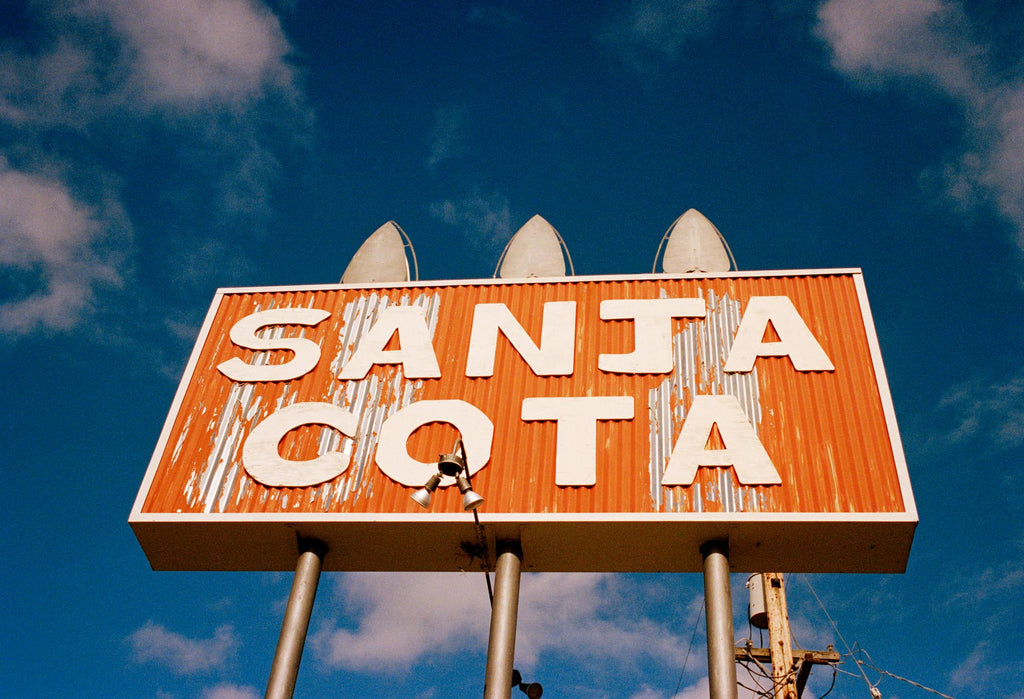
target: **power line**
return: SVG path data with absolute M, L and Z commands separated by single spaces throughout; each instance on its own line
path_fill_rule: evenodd
M 704 609 L 704 602 L 703 600 L 696 619 L 688 648 L 684 660 L 678 681 L 675 689 L 670 698 L 676 696 L 681 686 L 688 661 L 692 650 L 699 625 Z
M 909 679 L 897 675 L 882 669 L 875 665 L 873 660 L 866 650 L 860 647 L 859 652 L 868 658 L 865 664 L 881 674 L 909 684 L 947 699 L 954 699 L 954 698 L 941 692 Z
M 853 652 L 846 640 L 839 631 L 837 626 L 814 589 L 806 575 L 800 575 L 822 610 L 830 624 L 833 630 L 845 646 L 850 656 L 857 665 L 863 678 L 871 693 L 872 697 L 880 696 L 879 691 L 876 685 L 871 683 L 863 669 L 859 660 L 855 657 Z
M 900 676 L 877 667 L 869 654 L 856 643 L 857 651 L 853 650 L 839 631 L 837 626 L 829 614 L 806 575 L 800 574 L 802 578 L 828 620 L 833 630 L 846 647 L 849 656 L 857 666 L 861 676 L 866 683 L 873 697 L 880 698 L 881 694 L 877 687 L 877 683 L 871 683 L 864 670 L 864 665 L 866 665 L 881 675 L 887 676 L 935 694 L 946 699 L 955 699 L 953 697 L 914 681 Z M 867 658 L 866 662 L 858 657 L 858 652 Z M 841 670 L 839 671 L 857 677 L 855 674 Z

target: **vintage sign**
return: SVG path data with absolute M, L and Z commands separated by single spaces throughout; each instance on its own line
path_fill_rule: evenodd
M 595 277 L 552 280 L 446 282 L 218 290 L 129 519 L 155 569 L 291 569 L 297 533 L 328 542 L 327 569 L 410 570 L 480 570 L 498 537 L 521 540 L 526 570 L 700 571 L 699 544 L 712 537 L 728 537 L 736 570 L 899 571 L 905 567 L 917 516 L 861 273 L 855 269 L 691 276 Z M 477 528 L 447 477 L 428 512 L 410 500 L 459 437 L 465 446 L 474 489 L 485 498 Z

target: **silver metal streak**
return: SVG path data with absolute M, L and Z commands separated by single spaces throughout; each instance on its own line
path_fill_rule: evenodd
M 299 539 L 299 556 L 292 586 L 265 695 L 266 699 L 292 699 L 313 605 L 327 547 L 320 541 L 309 539 Z
M 509 699 L 511 692 L 522 559 L 520 544 L 513 542 L 499 544 L 495 575 L 495 586 L 492 606 L 485 681 L 484 699 Z
M 705 591 L 707 638 L 710 699 L 737 699 L 737 691 L 731 594 L 729 577 L 728 542 L 724 540 L 713 540 L 701 545 Z

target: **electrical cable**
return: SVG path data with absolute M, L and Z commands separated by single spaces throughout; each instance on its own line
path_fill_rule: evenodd
M 757 696 L 768 698 L 769 696 L 768 692 L 760 687 L 759 685 L 757 689 L 748 686 L 737 680 L 737 685 Z
M 740 660 L 753 680 L 761 687 L 761 683 L 757 681 L 758 676 L 768 681 L 771 685 L 769 689 L 761 688 L 761 691 L 768 695 L 774 696 L 777 691 L 783 687 L 795 676 L 799 674 L 799 670 L 794 668 L 788 671 L 778 678 L 756 659 L 748 654 L 748 660 Z M 748 663 L 753 662 L 757 667 L 758 671 L 755 673 Z
M 864 671 L 860 661 L 855 656 L 852 650 L 846 640 L 838 629 L 836 624 L 824 606 L 820 598 L 817 594 L 806 575 L 800 574 L 805 583 L 819 605 L 829 622 L 833 630 L 846 648 L 850 656 L 856 664 L 865 682 L 872 694 L 873 697 L 877 691 L 877 684 L 872 684 Z
M 835 686 L 837 677 L 837 669 L 834 665 L 832 666 L 833 672 L 833 676 L 831 684 L 828 690 L 817 699 L 823 699 L 831 693 Z
M 907 678 L 902 677 L 882 669 L 876 666 L 873 660 L 868 652 L 862 648 L 858 649 L 867 659 L 866 664 L 873 669 L 881 674 L 907 683 L 924 690 L 938 695 L 946 699 L 955 699 L 939 691 L 928 687 Z
M 856 652 L 851 648 L 838 629 L 807 577 L 801 574 L 801 576 L 825 615 L 836 634 L 847 648 L 848 654 L 856 664 L 861 676 L 872 691 L 872 696 L 879 696 L 878 682 L 872 684 L 868 678 L 864 670 L 865 665 L 882 675 L 901 681 L 947 699 L 954 699 L 953 697 L 914 681 L 879 668 L 875 664 L 869 653 L 864 649 L 855 644 L 857 648 Z M 833 667 L 836 671 L 856 677 L 859 675 Z M 863 654 L 867 658 L 867 662 L 857 657 L 857 653 Z
M 687 663 L 691 653 L 700 621 L 704 611 L 704 606 L 705 602 L 703 600 L 696 619 L 688 648 L 684 660 L 678 681 L 675 689 L 669 699 L 676 696 L 682 683 Z
M 937 690 L 931 688 L 906 678 L 902 677 L 881 669 L 875 668 L 879 672 L 894 679 L 899 680 L 924 690 L 935 694 L 946 699 L 954 699 L 954 698 Z

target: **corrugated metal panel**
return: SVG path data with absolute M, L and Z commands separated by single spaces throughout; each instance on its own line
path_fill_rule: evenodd
M 218 297 L 205 342 L 166 436 L 166 446 L 151 467 L 142 513 L 417 513 L 410 490 L 382 474 L 373 461 L 380 425 L 397 410 L 417 400 L 460 398 L 480 408 L 496 425 L 491 462 L 473 478 L 488 513 L 901 513 L 910 499 L 901 489 L 901 474 L 876 374 L 854 273 L 706 278 L 657 278 L 546 282 L 413 285 L 385 289 L 339 288 L 223 292 Z M 694 395 L 726 393 L 736 395 L 783 479 L 779 486 L 742 486 L 730 468 L 701 468 L 691 486 L 663 486 L 659 479 Z M 352 460 L 345 474 L 312 488 L 267 488 L 248 477 L 240 462 L 241 446 L 252 427 L 283 406 L 306 401 L 331 402 L 359 414 L 359 439 L 351 440 L 328 428 L 304 427 L 290 433 L 280 448 L 285 459 L 306 459 L 328 451 L 340 451 Z M 537 377 L 507 341 L 499 339 L 493 378 L 466 378 L 466 353 L 475 304 L 504 302 L 535 341 L 540 337 L 542 304 L 552 301 L 577 302 L 575 369 L 571 376 Z M 529 396 L 635 396 L 634 420 L 598 422 L 597 484 L 592 487 L 555 487 L 555 423 L 521 421 L 521 401 Z M 835 372 L 796 372 L 787 358 L 761 357 L 750 374 L 726 374 L 721 370 L 745 306 L 752 296 L 788 296 L 835 366 Z M 268 329 L 275 336 L 305 337 L 321 345 L 321 360 L 312 372 L 291 382 L 235 384 L 215 369 L 235 355 L 251 363 L 286 361 L 288 352 L 254 352 L 234 346 L 228 335 L 233 323 L 255 311 L 286 307 L 322 308 L 333 315 L 315 327 L 293 326 Z M 599 320 L 599 304 L 603 299 L 701 297 L 708 303 L 706 319 L 674 321 L 674 371 L 668 375 L 624 375 L 598 371 L 598 355 L 633 351 L 632 322 Z M 397 366 L 375 366 L 364 381 L 341 381 L 335 377 L 381 309 L 392 304 L 421 306 L 425 311 L 442 374 L 440 379 L 407 380 Z M 410 454 L 426 463 L 450 448 L 456 435 L 451 426 L 436 424 L 419 429 L 407 443 Z M 458 490 L 449 487 L 436 496 L 434 512 L 458 512 Z

